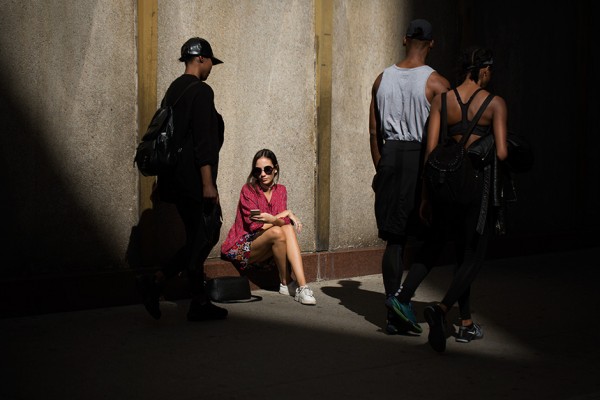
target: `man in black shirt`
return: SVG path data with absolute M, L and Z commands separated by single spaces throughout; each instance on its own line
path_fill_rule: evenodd
M 182 47 L 180 61 L 185 63 L 185 72 L 171 83 L 163 100 L 166 104 L 173 104 L 181 96 L 174 108 L 174 121 L 175 135 L 182 148 L 177 165 L 171 172 L 160 174 L 157 178 L 157 188 L 160 199 L 175 205 L 185 227 L 186 242 L 169 263 L 153 275 L 146 275 L 138 277 L 137 281 L 144 305 L 151 316 L 158 320 L 161 316 L 158 299 L 166 281 L 183 271 L 187 273 L 192 298 L 187 316 L 188 320 L 195 321 L 226 318 L 227 310 L 211 303 L 204 287 L 204 263 L 219 238 L 221 223 L 221 210 L 216 182 L 218 172 L 219 152 L 224 141 L 224 123 L 214 104 L 214 93 L 211 87 L 205 82 L 214 66 L 223 62 L 215 57 L 209 42 L 202 38 L 194 37 L 185 42 Z

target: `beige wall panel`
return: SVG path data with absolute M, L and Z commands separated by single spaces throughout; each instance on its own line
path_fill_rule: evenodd
M 332 98 L 331 179 L 331 224 L 330 249 L 358 248 L 384 244 L 377 236 L 377 229 L 374 214 L 374 195 L 371 185 L 375 171 L 370 154 L 368 124 L 372 85 L 377 76 L 387 67 L 405 57 L 403 38 L 409 21 L 415 18 L 427 18 L 434 26 L 435 46 L 428 61 L 433 68 L 449 72 L 457 55 L 456 38 L 453 33 L 456 6 L 454 2 L 441 2 L 430 0 L 420 2 L 389 0 L 362 1 L 358 0 L 336 0 L 334 8 L 332 84 L 333 90 Z
M 221 152 L 218 183 L 224 214 L 224 225 L 220 236 L 223 241 L 233 221 L 240 190 L 249 172 L 253 155 L 261 148 L 269 148 L 276 153 L 281 169 L 280 183 L 287 185 L 289 197 L 288 205 L 306 225 L 299 238 L 303 251 L 313 251 L 315 246 L 314 209 L 315 172 L 316 164 L 315 133 L 315 68 L 314 7 L 311 1 L 210 0 L 198 2 L 178 1 L 159 1 L 158 99 L 160 100 L 171 81 L 184 72 L 184 65 L 178 61 L 181 45 L 190 37 L 199 36 L 209 40 L 216 56 L 225 62 L 215 66 L 207 82 L 214 90 L 217 110 L 222 114 L 225 122 L 225 142 Z M 210 256 L 218 256 L 218 245 Z
M 0 122 L 6 129 L 3 137 L 2 156 L 3 210 L 8 219 L 3 221 L 5 256 L 9 259 L 2 271 L 10 275 L 25 275 L 45 272 L 91 270 L 124 265 L 131 229 L 137 222 L 137 173 L 132 164 L 137 129 L 136 110 L 135 2 L 129 1 L 62 0 L 58 1 L 3 1 L 0 16 L 0 105 L 2 110 Z
M 375 197 L 370 185 L 375 171 L 370 155 L 368 123 L 372 84 L 377 76 L 386 67 L 396 62 L 403 53 L 402 39 L 408 17 L 407 2 L 387 0 L 365 1 L 353 1 L 337 0 L 334 6 L 332 93 L 331 186 L 331 225 L 330 250 L 380 245 L 384 243 L 378 239 L 373 206 Z

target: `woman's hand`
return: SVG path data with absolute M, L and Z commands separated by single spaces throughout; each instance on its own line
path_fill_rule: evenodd
M 296 229 L 298 233 L 300 233 L 302 229 L 302 222 L 290 211 L 288 215 L 292 223 Z
M 260 214 L 252 215 L 250 217 L 251 220 L 257 222 L 267 223 L 268 219 L 269 216 L 273 216 L 271 214 L 267 213 L 263 213 L 261 212 Z
M 275 225 L 276 220 L 277 221 L 278 217 L 266 212 L 265 213 L 261 213 L 257 215 L 253 216 L 250 217 L 250 219 L 256 222 L 262 222 L 262 223 Z

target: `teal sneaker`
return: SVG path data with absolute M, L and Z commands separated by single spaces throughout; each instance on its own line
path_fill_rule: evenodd
M 423 332 L 421 326 L 417 323 L 415 315 L 413 311 L 411 302 L 405 303 L 401 303 L 395 296 L 391 296 L 387 298 L 385 303 L 389 310 L 393 311 L 399 318 L 408 323 L 409 327 L 409 331 L 419 334 Z

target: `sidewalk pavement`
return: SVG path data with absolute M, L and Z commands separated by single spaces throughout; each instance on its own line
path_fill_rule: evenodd
M 275 292 L 257 290 L 252 293 L 262 296 L 262 301 L 221 305 L 230 311 L 225 321 L 186 322 L 188 301 L 161 302 L 163 317 L 156 322 L 138 305 L 6 319 L 0 319 L 0 400 L 86 399 L 170 399 L 404 399 L 498 399 L 581 400 L 600 399 L 600 301 L 597 290 L 600 284 L 600 247 L 575 251 L 487 261 L 472 289 L 473 318 L 483 326 L 485 338 L 464 345 L 449 337 L 445 354 L 435 353 L 427 343 L 428 327 L 423 318 L 424 306 L 441 299 L 453 270 L 449 265 L 434 269 L 413 298 L 416 314 L 425 331 L 420 335 L 386 335 L 382 330 L 385 318 L 383 287 L 380 274 L 311 284 L 318 302 L 316 306 L 305 306 Z M 449 314 L 449 322 L 456 322 L 457 308 Z

